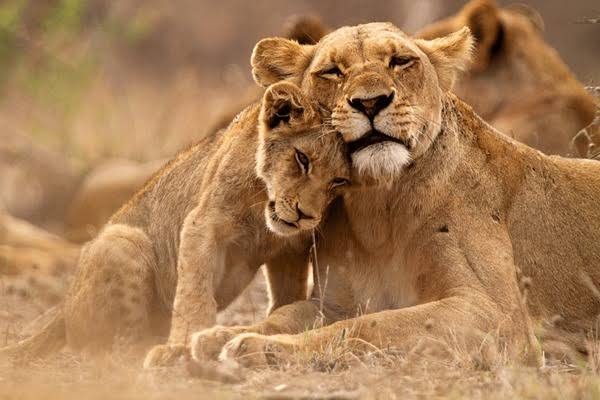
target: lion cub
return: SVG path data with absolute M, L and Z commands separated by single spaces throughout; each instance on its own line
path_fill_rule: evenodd
M 143 362 L 145 367 L 167 364 L 187 350 L 186 342 L 193 332 L 215 325 L 218 306 L 215 301 L 215 293 L 222 285 L 222 277 L 229 274 L 235 280 L 238 274 L 246 276 L 253 275 L 256 266 L 276 259 L 280 262 L 293 264 L 298 269 L 305 270 L 311 241 L 308 232 L 318 226 L 327 206 L 341 188 L 349 184 L 350 168 L 342 140 L 323 121 L 320 109 L 305 98 L 296 85 L 283 81 L 268 88 L 263 98 L 259 119 L 259 138 L 247 144 L 246 150 L 256 154 L 256 166 L 253 159 L 235 156 L 242 146 L 230 147 L 223 150 L 219 168 L 227 170 L 227 174 L 201 194 L 199 204 L 187 216 L 182 229 L 178 269 L 179 279 L 175 296 L 171 329 L 168 344 L 154 347 Z M 284 304 L 279 300 L 272 304 L 270 310 Z M 275 288 L 270 280 L 272 292 L 283 291 L 282 287 Z M 306 289 L 302 283 L 303 292 L 301 297 L 306 298 Z M 264 212 L 256 212 L 265 203 Z
M 169 335 L 168 346 L 156 346 L 146 359 L 145 366 L 167 362 L 181 352 L 190 334 L 215 325 L 217 311 L 226 307 L 250 282 L 262 264 L 266 264 L 272 308 L 306 298 L 310 231 L 318 226 L 328 205 L 342 187 L 349 184 L 349 163 L 342 140 L 325 124 L 319 108 L 302 95 L 298 87 L 290 83 L 278 83 L 267 89 L 261 103 L 248 107 L 224 131 L 216 133 L 179 155 L 159 172 L 131 201 L 115 214 L 99 235 L 82 249 L 78 272 L 62 306 L 54 319 L 40 333 L 1 352 L 10 355 L 40 357 L 67 344 L 74 349 L 95 351 L 112 346 L 117 337 L 147 347 L 149 339 Z

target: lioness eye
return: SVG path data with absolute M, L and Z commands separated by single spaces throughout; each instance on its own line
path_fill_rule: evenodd
M 412 64 L 414 61 L 414 59 L 409 57 L 399 56 L 395 56 L 391 58 L 389 65 L 390 68 L 399 67 L 403 68 L 408 66 Z
M 348 179 L 342 178 L 335 178 L 331 181 L 330 186 L 332 189 L 338 187 L 347 185 L 350 183 Z
M 338 78 L 342 76 L 342 72 L 341 71 L 337 66 L 334 66 L 330 68 L 321 72 L 320 75 L 326 78 L 331 77 L 333 77 Z
M 296 150 L 295 154 L 295 158 L 303 173 L 308 173 L 310 165 L 310 163 L 309 159 L 305 154 L 298 150 Z

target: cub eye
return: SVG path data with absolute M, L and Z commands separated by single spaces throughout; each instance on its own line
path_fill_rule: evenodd
M 307 156 L 302 152 L 298 150 L 296 150 L 295 154 L 295 158 L 297 162 L 301 169 L 305 174 L 309 172 L 310 162 L 308 156 Z
M 414 63 L 415 59 L 410 57 L 402 56 L 396 56 L 392 57 L 389 63 L 389 67 L 393 69 L 393 68 L 398 67 L 403 68 L 407 67 L 413 63 Z
M 338 187 L 347 185 L 350 183 L 348 179 L 342 178 L 335 178 L 331 181 L 330 186 L 330 188 L 333 189 Z
M 319 73 L 320 76 L 324 78 L 329 79 L 339 78 L 343 75 L 341 71 L 337 66 L 334 66 L 330 68 Z

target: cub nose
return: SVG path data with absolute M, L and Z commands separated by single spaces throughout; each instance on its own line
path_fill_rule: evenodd
M 350 106 L 366 115 L 371 120 L 381 111 L 390 105 L 393 100 L 394 96 L 394 92 L 392 92 L 388 95 L 382 95 L 370 98 L 351 98 L 347 100 Z

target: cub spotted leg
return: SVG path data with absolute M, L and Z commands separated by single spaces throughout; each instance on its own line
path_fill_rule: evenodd
M 137 344 L 152 337 L 149 320 L 154 292 L 154 284 L 153 267 L 156 263 L 151 241 L 141 229 L 125 225 L 115 224 L 106 227 L 97 238 L 84 247 L 81 254 L 79 269 L 65 301 L 64 309 L 67 343 L 74 348 L 93 352 L 111 347 L 117 338 L 122 339 L 125 344 Z

